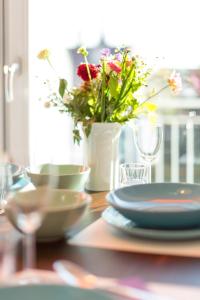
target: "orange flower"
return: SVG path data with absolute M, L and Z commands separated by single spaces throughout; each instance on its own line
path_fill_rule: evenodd
M 174 71 L 173 71 L 169 78 L 168 77 L 168 81 L 167 81 L 170 88 L 173 92 L 177 94 L 178 93 L 182 90 L 182 80 L 180 74 Z

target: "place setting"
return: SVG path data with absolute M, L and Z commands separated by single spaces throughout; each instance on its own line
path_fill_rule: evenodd
M 1 201 L 1 243 L 0 248 L 2 252 L 1 257 L 0 296 L 7 300 L 11 300 L 14 295 L 18 299 L 26 299 L 28 292 L 30 300 L 43 296 L 49 299 L 55 299 L 55 295 L 59 294 L 56 299 L 63 299 L 67 296 L 73 299 L 103 299 L 107 300 L 116 299 L 136 299 L 145 300 L 149 299 L 160 300 L 169 300 L 169 297 L 160 296 L 158 292 L 153 292 L 143 283 L 141 287 L 133 277 L 131 286 L 113 279 L 96 277 L 76 265 L 66 261 L 59 261 L 54 262 L 53 266 L 54 271 L 37 269 L 36 262 L 36 242 L 50 242 L 51 248 L 54 242 L 65 237 L 67 232 L 81 219 L 89 208 L 92 194 L 90 195 L 84 192 L 84 186 L 90 171 L 88 167 L 77 165 L 68 165 L 44 164 L 36 166 L 22 167 L 8 163 L 0 165 Z M 20 242 L 23 246 L 22 253 L 23 265 L 22 270 L 17 271 L 17 257 L 16 250 Z M 94 279 L 87 282 L 89 276 Z
M 0 278 L 1 284 L 10 285 L 53 283 L 60 282 L 52 272 L 43 270 L 36 269 L 36 241 L 46 243 L 57 241 L 64 238 L 66 233 L 81 219 L 88 209 L 91 201 L 91 197 L 83 191 L 85 182 L 88 176 L 90 169 L 80 165 L 67 165 L 45 164 L 23 168 L 11 163 L 0 163 L 0 190 L 1 194 L 0 203 L 1 213 L 0 217 L 1 229 L 0 235 L 1 239 L 0 251 L 2 251 L 0 258 L 1 258 L 0 269 L 2 264 L 2 270 Z M 22 255 L 23 270 L 16 273 L 16 253 L 17 244 L 22 243 L 23 248 Z M 9 275 L 9 282 L 7 281 Z
M 66 261 L 59 261 L 54 262 L 53 266 L 54 271 L 40 270 L 36 268 L 36 251 L 35 244 L 36 240 L 40 242 L 51 242 L 51 247 L 53 242 L 63 238 L 64 234 L 83 216 L 91 201 L 91 197 L 84 192 L 75 190 L 58 188 L 65 178 L 65 184 L 67 185 L 66 166 L 46 165 L 39 168 L 39 172 L 32 173 L 32 167 L 24 168 L 20 169 L 19 177 L 17 181 L 14 180 L 15 168 L 10 163 L 1 165 L 1 190 L 2 194 L 1 203 L 2 214 L 1 218 L 0 245 L 1 254 L 0 275 L 0 295 L 4 300 L 19 299 L 27 299 L 27 295 L 30 300 L 42 297 L 50 299 L 57 299 L 61 300 L 66 299 L 66 296 L 75 299 L 100 299 L 104 300 L 119 299 L 126 299 L 155 300 L 168 300 L 172 298 L 160 296 L 156 293 L 152 292 L 144 286 L 137 285 L 136 281 L 132 286 L 127 286 L 113 279 L 96 277 L 81 268 L 77 265 Z M 15 252 L 18 245 L 22 241 L 23 248 L 23 269 L 16 272 L 17 268 L 17 257 Z M 77 168 L 80 182 L 80 174 L 89 171 L 79 166 L 79 170 L 76 165 L 69 167 L 68 176 L 75 176 L 75 171 Z M 23 179 L 26 184 L 18 184 Z M 34 173 L 34 179 L 30 178 Z M 42 179 L 45 183 L 40 184 Z
M 163 136 L 163 129 L 161 125 L 157 124 L 149 124 L 147 120 L 143 120 L 134 127 L 134 139 L 136 147 L 141 157 L 146 163 L 129 163 L 120 165 L 120 187 L 114 190 L 109 192 L 106 196 L 107 201 L 110 206 L 103 212 L 102 217 L 107 223 L 120 230 L 133 236 L 153 239 L 158 240 L 166 240 L 173 241 L 199 238 L 200 230 L 200 185 L 196 184 L 163 182 L 165 183 L 151 183 L 151 163 L 158 155 Z
M 199 257 L 200 243 L 199 239 L 200 235 L 200 185 L 196 184 L 163 182 L 165 183 L 151 183 L 151 163 L 157 158 L 162 141 L 163 133 L 163 127 L 159 124 L 149 123 L 146 119 L 141 122 L 133 126 L 134 138 L 136 147 L 143 161 L 126 163 L 121 164 L 119 168 L 119 181 L 117 187 L 106 194 L 106 199 L 108 207 L 102 212 L 101 218 L 74 237 L 68 242 L 75 244 L 117 250 L 177 255 Z

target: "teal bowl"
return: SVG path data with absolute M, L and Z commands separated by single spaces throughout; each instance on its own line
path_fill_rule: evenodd
M 30 178 L 31 182 L 36 186 L 47 185 L 51 186 L 53 188 L 65 189 L 69 189 L 79 191 L 84 191 L 85 184 L 90 172 L 90 168 L 82 165 L 74 165 L 72 164 L 66 165 L 44 164 L 36 166 L 27 168 L 27 173 Z

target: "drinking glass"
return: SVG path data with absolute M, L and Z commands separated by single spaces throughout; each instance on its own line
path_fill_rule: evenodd
M 163 137 L 163 129 L 161 124 L 153 124 L 147 121 L 138 124 L 134 126 L 134 138 L 137 149 L 142 158 L 149 166 L 149 176 L 148 182 L 151 183 L 151 167 L 152 161 L 156 159 Z
M 135 162 L 137 163 L 129 163 L 121 164 L 120 167 L 120 187 L 134 185 L 140 184 L 144 184 L 148 182 L 148 166 L 147 164 L 139 163 Z
M 0 219 L 0 284 L 6 284 L 10 281 L 10 277 L 13 275 L 16 270 L 16 259 L 17 251 L 18 247 L 17 246 L 20 240 L 21 240 L 21 236 L 13 227 L 8 221 L 5 216 L 1 216 Z
M 35 283 L 41 282 L 40 273 L 35 268 L 35 244 L 35 232 L 40 226 L 42 222 L 44 215 L 45 208 L 50 200 L 51 196 L 51 190 L 46 186 L 35 187 L 31 183 L 29 186 L 21 189 L 19 188 L 15 189 L 15 186 L 13 185 L 6 198 L 5 205 L 6 214 L 11 222 L 22 232 L 24 236 L 23 241 L 23 249 L 24 269 L 19 276 L 19 280 L 13 277 L 14 283 L 24 284 Z

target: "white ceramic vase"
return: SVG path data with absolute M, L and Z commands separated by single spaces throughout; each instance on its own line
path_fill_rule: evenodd
M 119 149 L 119 140 L 121 129 L 121 125 L 118 123 L 93 123 L 89 137 L 84 136 L 84 164 L 88 165 L 91 169 L 91 171 L 87 182 L 86 183 L 86 189 L 90 191 L 106 191 L 110 190 L 114 188 L 118 182 L 119 162 L 118 147 Z

